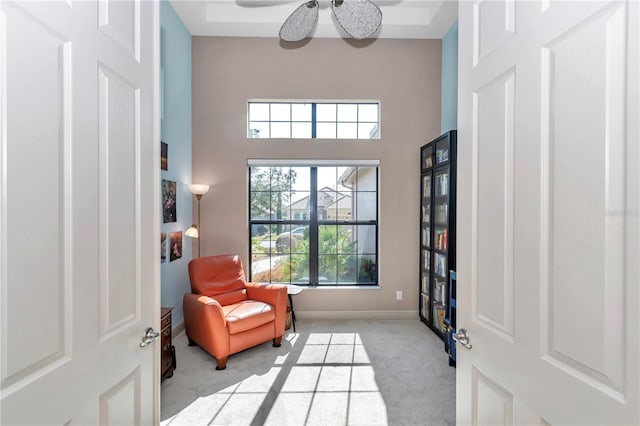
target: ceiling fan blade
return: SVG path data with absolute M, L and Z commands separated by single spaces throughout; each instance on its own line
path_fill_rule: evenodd
M 311 0 L 298 7 L 287 19 L 282 26 L 279 33 L 280 39 L 289 42 L 299 41 L 309 36 L 313 31 L 317 22 L 319 9 L 317 0 Z
M 382 13 L 378 6 L 373 3 L 369 0 L 345 0 L 341 1 L 333 0 L 332 5 L 333 12 L 339 24 L 347 34 L 356 39 L 364 39 L 374 34 L 379 29 L 382 22 Z

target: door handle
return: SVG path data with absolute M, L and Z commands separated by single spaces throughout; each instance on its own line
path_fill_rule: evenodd
M 140 348 L 144 348 L 148 346 L 154 342 L 156 340 L 157 340 L 160 335 L 160 333 L 154 331 L 153 328 L 149 327 L 150 328 L 147 328 L 140 344 L 139 343 Z
M 465 348 L 471 350 L 472 346 L 469 342 L 469 338 L 467 330 L 463 328 L 462 328 L 452 335 L 453 340 L 461 345 Z

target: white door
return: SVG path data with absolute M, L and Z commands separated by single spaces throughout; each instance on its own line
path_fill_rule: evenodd
M 639 325 L 640 239 L 639 214 L 640 176 L 639 110 L 640 5 L 638 1 L 603 1 L 567 2 L 551 0 L 518 2 L 508 1 L 459 2 L 459 45 L 458 248 L 458 328 L 467 328 L 471 350 L 457 346 L 457 424 L 499 425 L 592 424 L 605 425 L 640 424 L 640 378 Z
M 53 2 L 0 2 L 0 271 L 1 389 L 0 424 L 150 424 L 158 422 L 159 354 L 156 343 L 143 350 L 139 346 L 145 328 L 159 326 L 158 264 L 158 190 L 159 174 L 155 102 L 158 41 L 158 5 L 152 2 L 90 1 L 69 0 Z

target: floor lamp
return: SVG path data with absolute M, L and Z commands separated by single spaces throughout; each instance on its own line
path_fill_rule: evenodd
M 189 187 L 190 192 L 196 196 L 197 200 L 197 222 L 185 231 L 185 236 L 197 239 L 197 257 L 200 257 L 200 201 L 203 195 L 209 191 L 209 185 L 199 184 L 190 184 Z

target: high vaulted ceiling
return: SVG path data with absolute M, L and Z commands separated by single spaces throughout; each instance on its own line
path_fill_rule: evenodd
M 281 26 L 290 14 L 307 0 L 171 0 L 174 9 L 193 35 L 243 37 L 277 37 Z M 413 39 L 442 38 L 457 18 L 457 0 L 371 0 L 382 9 L 383 16 L 382 26 L 377 38 L 398 38 Z M 345 37 L 331 12 L 331 0 L 319 0 L 320 9 L 317 26 L 312 37 L 324 37 L 328 38 Z

